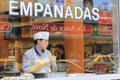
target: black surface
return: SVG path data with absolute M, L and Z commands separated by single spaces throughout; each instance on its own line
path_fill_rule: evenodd
M 20 72 L 13 72 L 9 71 L 5 71 L 1 74 L 3 74 L 3 76 L 20 76 Z
M 47 78 L 48 76 L 48 74 L 46 73 L 32 73 L 35 77 L 36 78 Z

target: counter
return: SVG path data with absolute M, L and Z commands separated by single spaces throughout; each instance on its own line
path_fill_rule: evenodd
M 15 77 L 9 76 L 10 77 L 5 77 L 2 79 L 0 80 L 17 80 L 15 79 L 20 80 L 22 80 L 20 79 L 25 80 L 27 80 L 25 79 L 30 80 L 28 79 L 36 80 L 120 80 L 120 74 L 103 74 L 99 75 L 91 74 L 78 74 L 80 73 L 76 74 L 74 74 L 70 75 L 72 74 L 67 74 L 63 72 L 59 72 L 61 73 L 58 72 L 56 73 L 52 73 L 40 74 L 36 76 L 38 77 L 35 77 L 35 79 L 34 78 L 34 76 L 30 74 L 26 75 L 23 76 L 25 77 L 21 76 L 15 76 L 17 77 L 13 76 Z
M 37 79 L 34 80 L 120 80 L 120 74 L 105 74 L 103 75 L 82 75 L 69 77 L 63 77 L 59 78 L 61 77 L 57 78 L 49 78 Z

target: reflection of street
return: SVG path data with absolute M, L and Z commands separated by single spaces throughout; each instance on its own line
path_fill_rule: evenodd
M 85 72 L 94 72 L 97 73 L 95 72 L 101 73 L 113 73 L 114 67 L 115 69 L 114 65 L 113 56 L 111 55 L 95 55 L 93 56 L 88 57 L 90 58 L 85 59 Z M 100 69 L 103 71 L 103 72 L 100 71 Z M 103 68 L 104 68 L 104 69 L 103 70 Z

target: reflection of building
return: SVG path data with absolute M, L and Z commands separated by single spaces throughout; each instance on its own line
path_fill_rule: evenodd
M 109 3 L 106 1 L 102 3 L 104 7 L 104 10 L 108 11 L 108 7 Z

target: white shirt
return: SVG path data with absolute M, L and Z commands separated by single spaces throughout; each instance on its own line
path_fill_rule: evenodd
M 34 61 L 36 61 L 36 60 L 40 59 L 40 60 L 45 58 L 48 57 L 52 56 L 50 51 L 46 50 L 43 50 L 45 51 L 41 54 L 37 53 L 37 49 L 34 47 L 32 47 L 32 48 L 25 52 L 23 56 L 23 71 L 25 71 L 31 67 L 32 66 L 38 63 Z M 44 65 L 39 71 L 36 72 L 41 73 L 51 72 L 51 69 L 50 64 L 46 64 L 48 65 Z

